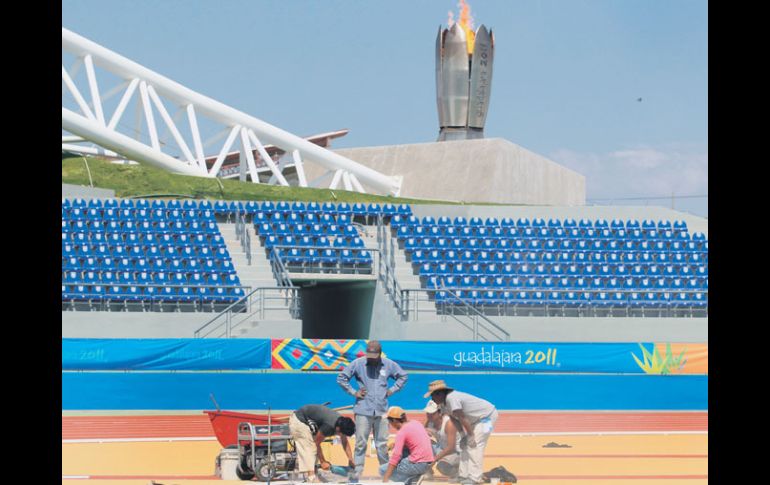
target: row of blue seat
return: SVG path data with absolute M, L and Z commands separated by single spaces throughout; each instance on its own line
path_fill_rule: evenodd
M 491 288 L 547 288 L 578 289 L 587 288 L 616 290 L 614 289 L 637 290 L 658 289 L 663 290 L 667 289 L 678 290 L 688 289 L 693 290 L 708 289 L 708 278 L 688 277 L 638 277 L 634 276 L 622 277 L 606 277 L 600 276 L 592 277 L 570 276 L 553 277 L 549 276 L 485 275 L 466 274 L 464 275 L 432 275 L 425 278 L 426 288 L 461 287 L 480 289 Z
M 463 302 L 474 305 L 532 305 L 536 306 L 551 305 L 579 307 L 584 306 L 605 306 L 662 308 L 680 306 L 685 307 L 706 308 L 708 304 L 708 297 L 706 292 L 643 292 L 571 291 L 481 290 L 457 290 L 452 293 L 445 291 L 436 292 L 435 300 L 437 304 L 459 304 Z
M 635 219 L 630 219 L 626 221 L 615 219 L 610 222 L 604 219 L 598 219 L 594 221 L 583 218 L 579 222 L 569 218 L 563 220 L 551 218 L 547 222 L 542 218 L 534 218 L 531 222 L 527 217 L 522 217 L 515 220 L 509 217 L 500 219 L 492 217 L 484 219 L 477 217 L 467 218 L 460 216 L 453 219 L 445 216 L 436 219 L 431 216 L 426 216 L 421 219 L 415 216 L 395 216 L 390 222 L 393 227 L 398 227 L 403 225 L 428 227 L 433 226 L 454 226 L 458 228 L 465 226 L 478 227 L 484 226 L 488 227 L 547 228 L 562 228 L 567 229 L 571 228 L 588 229 L 610 229 L 619 230 L 644 229 L 673 230 L 678 232 L 687 230 L 687 225 L 685 221 L 676 221 L 672 224 L 670 220 L 661 220 L 657 222 L 648 219 L 641 222 Z
M 223 260 L 188 258 L 169 259 L 159 258 L 150 259 L 144 258 L 117 258 L 107 257 L 103 258 L 91 257 L 85 258 L 70 257 L 62 259 L 62 271 L 72 270 L 79 271 L 96 270 L 109 271 L 113 270 L 124 271 L 141 271 L 145 270 L 166 271 L 179 271 L 209 273 L 237 273 L 230 260 Z
M 320 225 L 326 227 L 332 225 L 340 225 L 344 226 L 352 223 L 353 221 L 349 216 L 345 215 L 334 216 L 327 214 L 318 215 L 308 214 L 301 216 L 294 214 L 284 217 L 279 214 L 274 214 L 273 216 L 260 219 L 256 219 L 252 222 L 256 231 L 261 229 L 270 232 L 272 228 L 276 228 L 282 225 L 290 226 L 303 225 L 309 226 L 316 225 Z
M 708 276 L 708 267 L 683 264 L 660 265 L 656 264 L 638 264 L 634 265 L 579 263 L 563 264 L 539 263 L 535 264 L 527 263 L 441 263 L 435 266 L 430 266 L 424 263 L 419 268 L 420 274 L 485 274 L 489 275 L 498 274 L 533 274 L 556 275 L 590 275 L 625 276 L 661 275 L 666 276 Z
M 442 251 L 427 251 L 415 250 L 410 255 L 413 262 L 419 264 L 426 262 L 437 264 L 441 262 L 466 261 L 471 262 L 494 262 L 503 264 L 509 262 L 524 262 L 537 263 L 541 262 L 569 264 L 575 262 L 591 262 L 597 264 L 671 263 L 678 264 L 687 263 L 695 265 L 708 264 L 708 252 L 670 252 L 636 251 L 551 251 L 544 250 L 506 251 L 497 250 L 491 251 L 484 250 Z
M 671 241 L 679 241 L 686 242 L 691 240 L 700 241 L 706 240 L 700 233 L 694 233 L 694 240 L 687 231 L 675 232 L 670 230 L 660 231 L 656 229 L 612 230 L 608 229 L 596 230 L 592 229 L 530 228 L 477 227 L 465 226 L 456 228 L 452 226 L 445 227 L 435 226 L 428 228 L 421 226 L 400 226 L 395 233 L 401 239 L 413 237 L 452 238 L 499 238 L 514 239 L 518 238 L 529 239 L 551 239 L 562 240 L 566 239 L 577 240 L 582 239 L 591 240 L 598 239 L 624 241 L 628 240 Z
M 116 245 L 131 244 L 162 244 L 167 245 L 174 244 L 184 246 L 190 245 L 201 247 L 217 248 L 226 246 L 223 237 L 218 234 L 198 234 L 191 236 L 184 234 L 166 233 L 162 234 L 133 232 L 129 233 L 117 232 L 62 232 L 62 243 L 99 245 L 104 244 Z
M 214 204 L 214 209 L 217 214 L 232 214 L 236 213 L 252 215 L 259 213 L 271 214 L 278 213 L 286 214 L 291 213 L 325 213 L 333 215 L 344 214 L 355 216 L 376 216 L 381 214 L 385 216 L 398 216 L 407 217 L 411 215 L 412 211 L 410 206 L 403 204 L 397 206 L 389 203 L 383 205 L 372 203 L 366 205 L 362 203 L 354 203 L 353 205 L 343 202 L 336 204 L 329 202 L 321 204 L 314 202 L 305 203 L 301 202 L 280 202 L 274 203 L 267 201 L 260 204 L 254 201 L 225 203 L 221 201 Z
M 191 245 L 145 245 L 141 244 L 133 245 L 110 245 L 106 244 L 94 246 L 86 244 L 74 244 L 64 243 L 62 247 L 62 257 L 68 257 L 73 256 L 82 258 L 91 256 L 120 258 L 125 256 L 154 258 L 154 257 L 177 258 L 190 258 L 224 260 L 230 260 L 229 253 L 225 247 L 221 247 L 212 249 L 207 246 L 200 247 Z
M 93 208 L 87 209 L 72 208 L 70 209 L 62 208 L 62 219 L 70 220 L 133 221 L 176 221 L 180 220 L 215 221 L 215 213 L 211 210 L 175 210 L 153 209 L 97 209 Z
M 303 237 L 285 236 L 267 236 L 262 243 L 266 249 L 283 246 L 310 247 L 323 248 L 327 247 L 338 248 L 362 248 L 366 245 L 360 237 L 349 237 L 339 236 L 332 239 L 323 236 L 319 237 L 301 236 Z
M 111 221 L 106 223 L 97 222 L 75 221 L 70 221 L 62 220 L 61 228 L 62 232 L 133 232 L 156 233 L 179 233 L 196 234 L 200 233 L 215 234 L 220 234 L 219 229 L 216 223 L 212 222 L 184 222 L 180 221 L 170 222 L 161 221 L 152 223 L 147 221 L 136 223 L 130 221 L 124 222 Z
M 340 262 L 343 264 L 371 264 L 373 260 L 371 252 L 365 249 L 340 249 L 336 250 L 332 249 L 310 249 L 290 248 L 282 250 L 276 249 L 282 260 L 288 263 L 328 264 Z
M 664 263 L 685 261 L 694 264 L 708 264 L 708 253 L 704 252 L 686 253 L 643 251 L 562 251 L 528 250 L 524 251 L 478 250 L 433 250 L 429 251 L 415 250 L 407 252 L 407 257 L 414 263 L 420 264 L 426 262 L 436 263 L 445 262 L 497 262 L 501 263 L 510 262 L 535 262 L 539 261 L 568 263 L 573 262 L 591 262 L 599 264 L 606 262 L 631 264 L 638 263 Z
M 231 285 L 240 286 L 240 280 L 236 274 L 225 274 L 213 273 L 209 274 L 180 272 L 148 271 L 137 272 L 127 271 L 119 271 L 115 272 L 109 271 L 67 271 L 62 274 L 62 282 L 68 284 L 112 284 L 116 283 L 127 284 L 142 284 L 203 285 Z
M 329 202 L 324 203 L 295 201 L 265 201 L 261 202 L 253 201 L 225 201 L 221 200 L 213 202 L 207 200 L 197 201 L 189 200 L 181 201 L 177 200 L 147 199 L 104 199 L 92 199 L 88 201 L 81 198 L 72 199 L 66 198 L 62 200 L 62 207 L 69 208 L 137 208 L 197 209 L 213 209 L 222 213 L 239 211 L 240 212 L 250 212 L 254 211 L 271 212 L 305 211 L 314 212 L 356 212 L 362 214 L 411 215 L 412 211 L 410 205 L 402 204 L 397 206 L 389 203 L 381 205 L 377 203 L 364 204 L 360 203 L 350 204 L 343 202 L 337 204 Z
M 159 287 L 90 285 L 62 285 L 62 301 L 112 300 L 117 301 L 195 301 L 232 303 L 243 297 L 245 292 L 240 288 L 210 287 Z
M 61 204 L 63 208 L 120 208 L 153 209 L 157 208 L 180 209 L 199 209 L 197 210 L 213 209 L 214 204 L 207 200 L 198 201 L 188 200 L 181 201 L 173 199 L 168 201 L 160 199 L 115 199 L 111 198 L 105 199 L 101 199 L 93 198 L 87 201 L 82 198 L 63 198 Z
M 280 224 L 273 227 L 268 224 L 262 224 L 256 227 L 257 232 L 260 236 L 277 235 L 311 235 L 324 236 L 333 235 L 358 236 L 359 233 L 353 225 L 338 225 L 334 224 L 326 225 L 319 224 L 309 225 L 300 224 L 296 225 L 292 225 Z
M 707 242 L 701 243 L 691 241 L 684 243 L 678 241 L 670 242 L 658 241 L 654 242 L 644 241 L 626 241 L 622 243 L 617 241 L 593 240 L 579 240 L 529 239 L 500 239 L 488 238 L 482 239 L 470 238 L 466 239 L 426 238 L 408 238 L 403 242 L 403 246 L 406 251 L 418 249 L 425 250 L 505 250 L 512 251 L 535 250 L 562 251 L 638 251 L 677 252 L 708 251 Z

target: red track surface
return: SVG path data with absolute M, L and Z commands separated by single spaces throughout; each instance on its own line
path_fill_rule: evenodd
M 708 412 L 575 412 L 571 413 L 555 412 L 502 412 L 495 428 L 496 433 L 577 432 L 634 432 L 657 431 L 708 431 Z M 195 415 L 119 416 L 62 416 L 62 439 L 96 439 L 208 437 L 215 438 L 207 415 Z M 410 419 L 422 419 L 424 415 L 419 414 L 410 415 Z

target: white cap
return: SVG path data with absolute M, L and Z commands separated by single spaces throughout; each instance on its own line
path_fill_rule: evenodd
M 434 413 L 439 411 L 439 407 L 433 400 L 429 400 L 424 410 L 425 413 L 430 414 Z

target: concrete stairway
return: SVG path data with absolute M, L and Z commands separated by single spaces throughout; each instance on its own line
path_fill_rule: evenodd
M 412 262 L 407 260 L 405 252 L 399 245 L 397 240 L 394 236 L 394 247 L 395 277 L 402 289 L 419 289 L 423 287 L 418 274 L 416 274 Z M 437 318 L 436 307 L 435 303 L 426 301 L 421 301 L 419 305 L 420 313 L 419 319 L 430 319 Z M 419 294 L 421 300 L 426 298 L 426 294 Z
M 266 252 L 261 243 L 259 237 L 255 232 L 253 226 L 247 224 L 247 229 L 251 236 L 252 259 L 250 264 L 237 236 L 234 223 L 224 223 L 220 222 L 219 227 L 231 258 L 242 285 L 248 286 L 253 290 L 259 287 L 273 287 L 277 286 Z M 291 317 L 288 307 L 268 311 L 263 323 L 288 320 L 299 323 Z M 271 307 L 277 306 L 281 304 L 279 300 L 269 302 Z M 250 329 L 244 328 L 240 329 L 244 334 Z

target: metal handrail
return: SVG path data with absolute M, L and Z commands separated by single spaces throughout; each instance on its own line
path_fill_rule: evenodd
M 236 214 L 235 226 L 236 236 L 240 241 L 243 252 L 245 253 L 248 265 L 252 265 L 251 242 L 250 232 L 248 230 L 249 225 L 246 223 L 244 214 Z
M 265 304 L 265 300 L 290 300 L 288 309 L 292 317 L 296 318 L 299 307 L 298 303 L 299 293 L 299 287 L 274 286 L 276 287 L 258 287 L 242 298 L 230 305 L 204 324 L 194 332 L 194 338 L 200 338 L 205 337 L 225 325 L 225 336 L 230 339 L 233 329 L 259 312 L 260 318 L 264 318 L 265 310 L 284 309 L 285 307 L 268 308 Z M 269 297 L 264 296 L 267 291 L 287 292 L 285 296 Z M 234 324 L 233 319 L 233 313 L 246 313 L 240 321 Z M 251 302 L 254 296 L 259 296 L 255 299 L 256 309 L 252 310 L 253 306 Z M 201 334 L 206 327 L 211 327 L 206 334 Z M 217 324 L 222 318 L 224 321 Z M 244 312 L 240 310 L 247 310 Z
M 540 309 L 548 311 L 557 309 L 588 310 L 599 311 L 624 309 L 628 312 L 632 310 L 664 310 L 675 313 L 688 308 L 692 313 L 698 311 L 708 313 L 708 302 L 704 305 L 698 305 L 694 302 L 683 302 L 675 300 L 657 301 L 638 300 L 638 304 L 632 305 L 629 300 L 620 301 L 616 300 L 593 300 L 589 301 L 579 300 L 572 302 L 555 302 L 544 299 L 537 302 L 506 301 L 501 303 L 494 303 L 480 304 L 476 306 L 496 307 L 500 309 L 516 309 L 525 308 L 529 310 Z M 438 288 L 415 288 L 403 290 L 405 305 L 405 320 L 418 320 L 420 313 L 434 313 L 435 309 L 420 309 L 419 302 L 435 302 L 430 297 L 423 299 L 417 298 L 419 294 L 431 295 L 445 290 Z M 445 302 L 434 304 L 451 308 L 454 302 Z M 440 315 L 452 315 L 449 313 L 443 313 Z M 645 305 L 653 302 L 652 306 Z
M 441 291 L 446 291 L 457 299 L 467 308 L 474 312 L 477 316 L 474 320 L 474 340 L 478 340 L 479 333 L 478 332 L 479 323 L 477 318 L 480 317 L 503 333 L 506 337 L 499 340 L 510 340 L 510 333 L 505 330 L 479 311 L 474 307 L 466 302 L 464 299 L 460 298 L 451 290 L 442 285 Z
M 291 280 L 288 272 L 280 256 L 280 253 L 275 251 L 271 248 L 269 252 L 269 260 L 273 274 L 280 287 L 292 287 L 294 286 Z
M 384 285 L 386 292 L 391 298 L 401 319 L 405 320 L 405 308 L 402 290 L 395 276 L 395 259 L 394 255 L 395 249 L 393 238 L 389 233 L 384 223 L 382 214 L 377 214 L 377 242 L 380 252 L 380 277 Z M 390 240 L 390 249 L 388 242 Z

